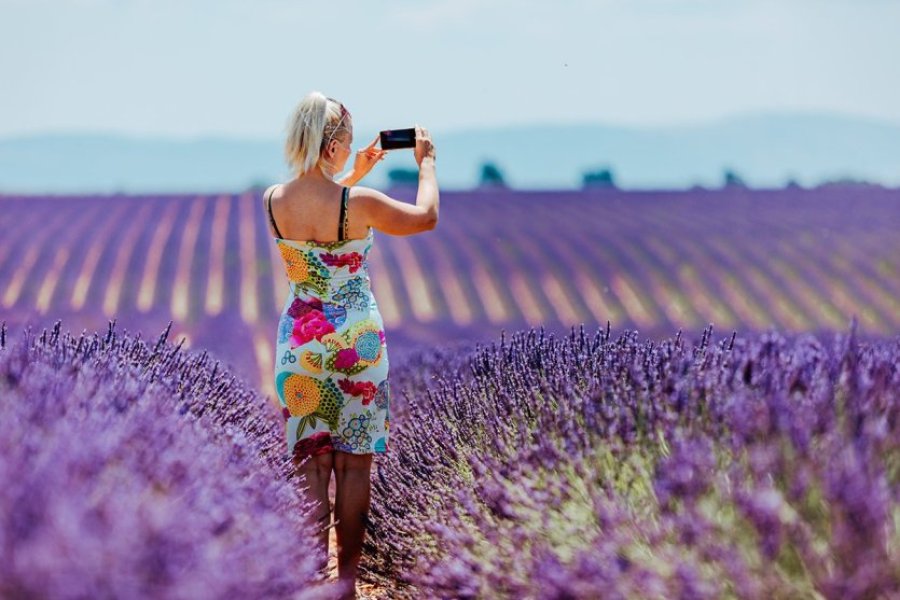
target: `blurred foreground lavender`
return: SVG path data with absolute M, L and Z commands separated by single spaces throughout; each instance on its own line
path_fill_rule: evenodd
M 847 334 L 785 336 L 776 332 L 714 340 L 710 328 L 695 342 L 677 337 L 641 342 L 631 330 L 614 339 L 608 330 L 590 333 L 579 327 L 563 338 L 524 330 L 489 346 L 436 348 L 408 356 L 392 370 L 392 451 L 375 462 L 370 527 L 361 567 L 364 578 L 384 586 L 392 598 L 892 598 L 900 596 L 900 360 L 900 338 L 861 341 L 854 322 Z M 5 424 L 0 441 L 0 598 L 334 598 L 334 587 L 316 585 L 308 515 L 283 449 L 280 421 L 266 399 L 208 357 L 167 343 L 168 329 L 151 345 L 110 325 L 107 335 L 61 335 L 59 321 L 53 329 L 8 343 L 0 326 L 0 404 Z
M 113 322 L 106 335 L 60 335 L 60 322 L 37 337 L 28 330 L 11 345 L 6 339 L 5 323 L 0 330 L 0 404 L 4 424 L 0 440 L 0 598 L 335 598 L 331 585 L 316 585 L 307 506 L 301 499 L 287 459 L 282 454 L 281 426 L 264 397 L 211 361 L 206 353 L 188 353 L 166 341 L 168 328 L 153 345 L 117 331 Z
M 900 371 L 900 338 L 863 343 L 853 321 L 848 334 L 784 336 L 776 332 L 713 341 L 710 327 L 697 342 L 688 343 L 679 335 L 659 342 L 639 342 L 632 330 L 613 340 L 608 331 L 589 334 L 580 328 L 559 339 L 531 329 L 469 352 L 437 349 L 417 355 L 395 369 L 392 446 L 374 481 L 372 519 L 363 566 L 367 579 L 398 585 L 395 597 L 489 598 L 900 598 Z

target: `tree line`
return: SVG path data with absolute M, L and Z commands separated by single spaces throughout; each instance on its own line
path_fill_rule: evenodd
M 602 166 L 597 168 L 584 171 L 581 176 L 581 188 L 586 189 L 620 189 L 615 177 L 614 170 L 609 166 Z M 501 168 L 494 161 L 484 161 L 479 168 L 478 187 L 483 188 L 508 188 L 509 186 Z M 388 171 L 388 183 L 389 187 L 415 186 L 418 182 L 418 170 L 405 168 L 395 168 Z M 731 189 L 750 188 L 743 177 L 734 169 L 730 167 L 722 169 L 721 188 Z M 841 177 L 820 182 L 817 187 L 833 185 L 877 185 L 865 180 L 851 177 Z M 788 188 L 803 188 L 794 178 L 790 178 L 784 186 Z M 695 185 L 694 188 L 703 187 Z

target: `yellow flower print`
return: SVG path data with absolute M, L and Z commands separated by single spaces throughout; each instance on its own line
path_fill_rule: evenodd
M 309 276 L 309 266 L 306 257 L 302 251 L 287 244 L 282 243 L 278 243 L 279 250 L 284 261 L 287 275 L 290 280 L 296 282 L 303 282 L 307 280 Z
M 313 377 L 295 374 L 291 374 L 284 380 L 284 398 L 288 409 L 292 416 L 305 416 L 314 412 L 319 407 L 320 401 L 320 390 L 317 380 Z
M 313 373 L 321 373 L 322 371 L 323 358 L 322 354 L 306 350 L 300 355 L 300 366 Z

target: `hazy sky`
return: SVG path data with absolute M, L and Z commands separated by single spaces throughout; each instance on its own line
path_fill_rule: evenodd
M 353 112 L 356 128 L 371 131 L 420 123 L 435 132 L 488 125 L 582 121 L 635 125 L 682 124 L 756 110 L 816 110 L 883 118 L 900 123 L 900 0 L 513 0 L 433 0 L 314 2 L 283 0 L 0 0 L 0 136 L 49 131 L 97 131 L 189 137 L 214 134 L 280 138 L 292 106 L 313 88 L 344 101 Z

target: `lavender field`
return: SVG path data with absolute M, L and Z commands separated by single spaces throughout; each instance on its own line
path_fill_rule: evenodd
M 900 337 L 865 343 L 850 331 L 826 336 L 768 334 L 715 337 L 708 328 L 697 337 L 677 335 L 654 342 L 601 330 L 574 329 L 560 338 L 532 328 L 468 349 L 435 348 L 411 354 L 393 373 L 392 450 L 375 463 L 371 511 L 361 573 L 381 598 L 828 598 L 896 598 L 900 592 Z M 0 435 L 0 537 L 0 596 L 14 598 L 337 598 L 339 590 L 313 570 L 312 507 L 301 502 L 282 445 L 278 420 L 264 408 L 267 400 L 202 353 L 171 344 L 164 331 L 155 342 L 115 330 L 74 336 L 56 325 L 12 339 L 0 329 L 0 407 L 9 426 Z
M 0 436 L 0 474 L 5 482 L 0 491 L 0 598 L 335 598 L 335 592 L 317 581 L 314 557 L 299 540 L 313 536 L 307 517 L 313 508 L 302 500 L 283 448 L 278 420 L 266 409 L 266 399 L 201 353 L 188 354 L 167 341 L 166 330 L 154 342 L 118 332 L 114 326 L 91 335 L 73 336 L 58 323 L 39 334 L 26 330 L 14 344 L 0 328 L 0 405 L 7 425 Z
M 365 555 L 370 577 L 393 587 L 397 597 L 478 598 L 897 598 L 900 591 L 900 337 L 869 344 L 858 341 L 854 325 L 848 332 L 826 336 L 769 334 L 715 338 L 707 328 L 697 340 L 676 335 L 657 342 L 641 340 L 632 332 L 613 339 L 608 331 L 573 330 L 559 339 L 531 329 L 466 352 L 434 349 L 406 361 L 394 381 L 405 393 L 394 413 L 402 424 L 376 480 L 373 539 Z
M 645 192 L 604 191 L 540 192 L 501 190 L 442 193 L 441 222 L 433 233 L 407 238 L 378 234 L 371 255 L 372 283 L 396 357 L 408 348 L 456 340 L 489 340 L 500 334 L 538 325 L 560 333 L 577 324 L 604 326 L 609 320 L 614 331 L 637 330 L 642 337 L 657 338 L 714 324 L 716 331 L 750 333 L 768 330 L 819 332 L 845 329 L 856 314 L 861 336 L 895 333 L 900 321 L 900 190 L 832 187 L 812 190 Z M 188 347 L 207 348 L 274 399 L 271 375 L 277 315 L 289 290 L 276 249 L 268 233 L 259 193 L 200 196 L 0 197 L 0 314 L 14 332 L 26 323 L 45 324 L 47 318 L 61 318 L 73 330 L 102 330 L 112 318 L 125 330 L 160 331 L 173 321 L 173 339 L 185 338 Z M 415 192 L 401 189 L 395 195 L 411 201 Z
M 900 598 L 900 190 L 828 187 L 815 190 L 537 193 L 504 190 L 442 194 L 441 222 L 431 233 L 404 239 L 376 233 L 370 273 L 392 353 L 391 451 L 376 459 L 361 577 L 378 598 L 710 598 Z M 314 568 L 312 507 L 303 502 L 286 452 L 271 378 L 278 311 L 289 291 L 257 192 L 206 196 L 0 197 L 0 409 L 7 424 L 0 438 L 0 598 L 338 598 L 341 591 Z

